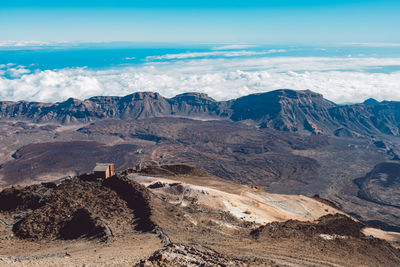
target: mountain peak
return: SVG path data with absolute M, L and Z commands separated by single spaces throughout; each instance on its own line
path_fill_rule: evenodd
M 58 105 L 63 106 L 67 107 L 80 105 L 83 101 L 79 99 L 70 97 L 71 98 L 69 98 L 63 102 L 58 103 L 60 104 Z
M 209 95 L 205 93 L 193 92 L 185 92 L 187 93 L 183 93 L 175 96 L 174 98 L 192 97 L 201 98 L 203 98 L 215 101 L 214 99 L 209 96 Z
M 158 93 L 152 92 L 137 92 L 123 97 L 115 96 L 101 96 L 93 97 L 83 101 L 75 98 L 70 98 L 63 102 L 51 103 L 23 102 L 12 102 L 2 101 L 0 107 L 0 118 L 11 119 L 26 119 L 36 122 L 45 122 L 50 121 L 64 123 L 70 123 L 87 122 L 105 118 L 138 119 L 157 117 L 179 116 L 196 118 L 200 117 L 229 119 L 235 121 L 251 120 L 261 127 L 272 128 L 278 130 L 303 132 L 317 134 L 337 134 L 345 132 L 353 132 L 357 135 L 365 135 L 373 133 L 383 133 L 393 135 L 400 135 L 400 130 L 398 126 L 399 116 L 397 111 L 400 107 L 400 102 L 390 101 L 379 102 L 374 99 L 367 99 L 364 104 L 340 106 L 324 98 L 321 94 L 308 90 L 279 89 L 272 91 L 249 95 L 227 101 L 216 101 L 205 93 L 190 92 L 181 94 L 171 98 L 165 98 Z M 375 105 L 383 108 L 373 109 Z M 366 122 L 365 118 L 370 118 Z
M 308 89 L 304 90 L 283 89 L 282 89 L 278 89 L 273 91 L 262 93 L 260 94 L 265 95 L 273 95 L 285 97 L 290 98 L 311 97 L 323 98 L 323 95 L 312 91 Z
M 195 103 L 199 104 L 204 103 L 211 103 L 218 102 L 204 93 L 193 92 L 189 92 L 187 93 L 180 94 L 170 99 L 173 101 L 182 102 L 186 102 L 194 104 Z
M 135 93 L 124 96 L 123 99 L 133 101 L 143 100 L 150 99 L 158 100 L 163 98 L 159 93 L 155 92 L 135 92 Z
M 315 125 L 319 125 L 324 115 L 328 113 L 328 109 L 337 106 L 333 102 L 324 99 L 322 95 L 308 90 L 277 89 L 273 91 L 245 96 L 235 100 L 232 106 L 233 112 L 231 120 L 245 120 L 250 119 L 259 122 L 262 127 L 271 128 L 288 131 L 309 131 L 321 133 L 321 130 Z
M 380 104 L 380 102 L 373 98 L 370 98 L 366 100 L 363 102 L 363 104 L 368 105 L 376 105 Z

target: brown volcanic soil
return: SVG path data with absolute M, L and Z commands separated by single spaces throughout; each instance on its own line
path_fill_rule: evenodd
M 151 219 L 149 191 L 141 185 L 120 176 L 114 176 L 103 182 L 89 182 L 76 178 L 65 180 L 58 187 L 51 183 L 31 186 L 24 188 L 9 188 L 0 192 L 0 199 L 5 203 L 13 202 L 13 205 L 1 205 L 0 211 L 0 260 L 10 265 L 21 263 L 31 266 L 43 266 L 66 265 L 88 263 L 98 266 L 110 262 L 121 265 L 132 265 L 142 257 L 151 254 L 155 249 L 160 248 L 160 241 L 156 235 L 147 233 L 154 230 L 155 226 Z
M 252 231 L 251 234 L 254 238 L 259 239 L 267 236 L 271 238 L 284 238 L 295 237 L 299 234 L 310 237 L 321 234 L 336 235 L 346 236 L 360 238 L 364 236 L 361 232 L 361 229 L 365 227 L 362 223 L 355 221 L 344 215 L 340 214 L 333 215 L 329 214 L 321 217 L 313 223 L 294 220 L 289 220 L 283 223 L 275 222 L 260 227 Z
M 368 173 L 363 177 L 356 179 L 355 182 L 359 187 L 359 191 L 358 195 L 362 198 L 369 201 L 380 204 L 394 207 L 400 209 L 400 197 L 399 193 L 400 187 L 400 164 L 394 162 L 388 163 L 382 163 L 377 165 Z
M 12 229 L 15 235 L 21 238 L 36 240 L 73 239 L 81 237 L 93 237 L 110 238 L 133 230 L 133 226 L 141 231 L 153 230 L 154 226 L 149 218 L 149 197 L 148 192 L 144 187 L 123 178 L 114 176 L 102 184 L 94 182 L 86 182 L 76 178 L 66 180 L 58 186 L 39 185 L 18 189 L 5 189 L 0 193 L 1 203 L 11 203 L 15 205 L 2 205 L 1 210 L 9 213 L 25 211 L 26 216 L 14 222 Z
M 318 201 L 334 208 L 340 210 L 340 208 L 333 202 L 327 199 L 322 198 L 317 194 L 313 196 L 312 197 L 312 198 Z
M 245 183 L 256 183 L 262 185 L 274 183 L 307 183 L 318 176 L 319 166 L 318 162 L 309 158 L 293 155 L 291 149 L 303 149 L 326 145 L 328 141 L 327 137 L 312 136 L 306 137 L 299 135 L 287 134 L 267 129 L 257 130 L 252 126 L 226 121 L 199 121 L 175 118 L 155 118 L 135 121 L 103 121 L 81 128 L 78 132 L 90 135 L 113 134 L 125 137 L 126 141 L 146 141 L 152 145 L 144 149 L 143 162 L 150 164 L 170 164 L 185 163 L 201 169 L 220 177 Z
M 217 176 L 247 184 L 262 186 L 270 192 L 313 195 L 318 194 L 322 197 L 331 201 L 347 212 L 351 212 L 363 221 L 377 220 L 393 226 L 400 225 L 399 218 L 395 216 L 397 209 L 363 200 L 357 196 L 358 190 L 353 180 L 371 171 L 371 167 L 390 158 L 386 151 L 365 140 L 338 138 L 323 136 L 306 136 L 267 129 L 259 129 L 239 123 L 224 121 L 200 121 L 178 118 L 154 118 L 139 120 L 111 120 L 99 121 L 86 125 L 48 127 L 23 123 L 0 122 L 5 127 L 5 133 L 15 131 L 20 134 L 15 135 L 0 133 L 0 138 L 3 151 L 8 151 L 25 142 L 40 142 L 17 149 L 16 158 L 1 164 L 0 174 L 3 187 L 18 183 L 30 184 L 36 181 L 49 181 L 63 176 L 92 171 L 96 162 L 115 162 L 117 170 L 136 165 L 139 158 L 144 165 L 185 163 L 205 170 Z M 167 170 L 163 169 L 161 174 L 169 174 Z
M 96 142 L 78 141 L 73 141 L 69 142 L 56 142 L 32 144 L 22 147 L 13 154 L 14 160 L 8 162 L 2 165 L 0 173 L 4 177 L 2 182 L 9 185 L 27 182 L 34 181 L 39 177 L 53 171 L 54 173 L 49 180 L 53 180 L 59 177 L 85 172 L 90 172 L 97 162 L 111 162 L 115 163 L 117 169 L 126 168 L 135 164 L 136 160 L 136 156 L 135 152 L 138 146 L 131 144 L 120 144 L 112 146 L 108 146 Z
M 47 142 L 27 145 L 17 150 L 14 154 L 14 159 L 1 164 L 0 175 L 5 186 L 20 183 L 31 183 L 35 181 L 53 180 L 56 178 L 83 172 L 90 172 L 96 162 L 114 162 L 117 169 L 123 169 L 136 164 L 137 159 L 141 158 L 143 163 L 150 164 L 169 164 L 184 163 L 198 167 L 220 177 L 247 183 L 255 183 L 260 185 L 308 183 L 318 177 L 319 165 L 316 160 L 292 154 L 291 149 L 303 149 L 324 146 L 328 143 L 328 138 L 319 136 L 304 136 L 279 132 L 267 129 L 257 130 L 253 127 L 238 123 L 226 121 L 198 121 L 176 118 L 155 118 L 146 120 L 125 121 L 115 120 L 99 121 L 83 127 L 75 131 L 55 132 L 53 142 L 48 142 L 48 138 L 44 138 Z M 143 154 L 136 154 L 137 148 L 142 149 Z
M 63 183 L 54 189 L 52 193 L 46 192 L 42 193 L 46 199 L 42 207 L 36 209 L 23 219 L 14 225 L 13 230 L 16 236 L 26 238 L 39 240 L 44 239 L 72 239 L 80 237 L 111 237 L 115 234 L 123 233 L 133 222 L 133 217 L 132 212 L 127 206 L 125 202 L 119 198 L 115 192 L 107 188 L 86 182 L 70 180 Z M 106 231 L 112 227 L 114 233 Z M 45 194 L 49 194 L 47 198 Z
M 56 187 L 49 184 L 32 186 L 27 188 L 7 189 L 0 193 L 3 200 L 12 199 L 20 199 L 16 206 L 4 208 L 0 215 L 0 260 L 10 265 L 48 266 L 85 264 L 89 266 L 112 265 L 132 266 L 137 263 L 141 266 L 160 266 L 186 266 L 190 263 L 196 266 L 209 265 L 226 266 L 394 266 L 399 263 L 399 252 L 386 243 L 375 239 L 365 239 L 360 232 L 361 224 L 353 221 L 341 215 L 323 217 L 316 222 L 308 223 L 292 221 L 274 224 L 276 229 L 290 229 L 290 234 L 272 237 L 266 229 L 270 229 L 271 225 L 262 226 L 239 219 L 222 210 L 218 211 L 210 209 L 193 201 L 188 205 L 181 205 L 169 200 L 159 197 L 157 188 L 150 190 L 122 175 L 117 175 L 102 182 L 89 182 L 74 178 L 66 181 Z M 208 177 L 187 176 L 187 170 L 194 170 L 189 166 L 168 166 L 173 170 L 185 170 L 186 175 L 174 175 L 183 181 L 197 181 Z M 38 205 L 25 205 L 23 199 L 31 200 L 30 193 L 40 195 Z M 317 235 L 321 233 L 345 235 L 347 238 L 336 238 L 332 240 L 325 240 Z M 232 183 L 229 190 L 234 190 L 236 184 Z M 160 243 L 166 245 L 162 250 Z M 254 238 L 256 231 L 259 238 Z
M 0 122 L 0 126 L 4 126 L 4 132 L 0 132 L 0 153 L 12 154 L 18 149 L 17 158 L 1 163 L 0 172 L 2 187 L 14 184 L 30 184 L 36 181 L 49 181 L 63 176 L 92 171 L 96 162 L 115 162 L 117 170 L 136 165 L 137 160 L 141 159 L 144 165 L 185 163 L 205 170 L 217 176 L 247 184 L 261 186 L 271 192 L 280 193 L 313 195 L 317 194 L 333 202 L 346 212 L 351 212 L 361 220 L 365 221 L 378 220 L 380 225 L 400 226 L 397 208 L 361 199 L 358 195 L 358 189 L 352 180 L 364 176 L 376 165 L 392 158 L 385 149 L 377 147 L 372 141 L 354 138 L 350 139 L 315 135 L 307 136 L 268 129 L 257 129 L 256 127 L 228 121 L 198 121 L 180 118 L 153 118 L 137 120 L 111 120 L 97 121 L 88 125 L 72 126 L 37 125 L 25 123 Z M 395 190 L 379 190 L 381 199 L 386 200 L 395 199 Z M 387 144 L 400 146 L 393 137 Z M 160 174 L 169 174 L 164 168 Z M 143 153 L 137 153 L 138 149 Z
M 155 252 L 152 257 L 141 263 L 150 263 L 156 266 L 162 262 L 167 266 L 187 266 L 197 254 L 200 258 L 214 260 L 219 257 L 227 266 L 237 266 L 231 263 L 237 261 L 256 266 L 394 266 L 400 263 L 400 251 L 392 247 L 389 243 L 369 237 L 365 237 L 360 231 L 364 227 L 362 223 L 354 221 L 343 215 L 331 215 L 325 216 L 314 222 L 291 221 L 279 223 L 273 223 L 263 226 L 243 221 L 223 212 L 219 213 L 195 203 L 183 206 L 173 205 L 167 210 L 156 209 L 153 214 L 155 222 L 161 227 L 175 245 Z M 200 177 L 186 177 L 179 177 L 182 182 L 199 181 Z M 271 235 L 267 230 L 271 227 L 279 234 Z M 332 240 L 325 240 L 320 234 L 332 236 Z M 161 188 L 154 188 L 151 192 L 160 192 Z M 204 252 L 204 248 L 213 249 L 210 251 Z M 229 191 L 233 190 L 234 186 L 230 185 Z M 215 187 L 217 183 L 211 182 Z M 257 232 L 258 238 L 254 237 Z M 200 247 L 196 249 L 193 245 Z M 189 260 L 185 256 L 189 256 Z
M 145 175 L 156 176 L 186 176 L 205 177 L 210 176 L 210 174 L 206 172 L 192 166 L 185 164 L 169 164 L 171 165 L 166 164 L 168 165 L 154 166 L 145 166 L 138 172 Z
M 268 266 L 275 267 L 279 266 L 272 261 L 263 259 L 242 260 L 234 257 L 230 257 L 217 252 L 215 250 L 197 245 L 170 244 L 166 247 L 157 251 L 147 259 L 136 264 L 136 267 L 153 266 L 175 266 L 179 267 L 194 266 L 252 266 Z
M 367 237 L 360 231 L 365 227 L 362 223 L 354 221 L 345 215 L 335 214 L 337 215 L 326 215 L 313 222 L 302 222 L 294 220 L 279 223 L 273 222 L 255 229 L 249 234 L 258 241 L 256 242 L 268 243 L 266 250 L 271 249 L 276 246 L 278 251 L 285 246 L 288 251 L 293 250 L 293 256 L 305 253 L 315 253 L 321 259 L 328 255 L 339 258 L 346 259 L 347 263 L 343 262 L 339 265 L 348 266 L 397 266 L 400 262 L 400 250 L 393 247 L 385 241 L 371 237 Z M 363 256 L 354 261 L 357 254 Z M 379 255 L 379 259 L 375 256 Z
M 33 209 L 37 208 L 41 206 L 41 201 L 43 197 L 42 195 L 36 192 L 41 186 L 39 185 L 31 185 L 33 186 L 23 187 L 20 186 L 16 187 L 6 188 L 0 192 L 0 211 L 20 210 Z

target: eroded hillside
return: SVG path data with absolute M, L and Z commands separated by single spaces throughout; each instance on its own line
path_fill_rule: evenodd
M 52 183 L 38 184 L 27 187 L 7 188 L 0 193 L 1 203 L 1 213 L 0 260 L 11 266 L 26 265 L 35 266 L 79 264 L 98 266 L 107 264 L 149 266 L 199 266 L 203 264 L 219 266 L 393 266 L 399 263 L 400 252 L 387 242 L 362 234 L 363 224 L 350 218 L 332 206 L 308 197 L 293 195 L 270 194 L 257 187 L 246 186 L 221 179 L 187 165 L 167 165 L 159 167 L 148 167 L 139 173 L 129 169 L 103 181 L 95 179 L 90 174 L 66 180 L 57 186 Z

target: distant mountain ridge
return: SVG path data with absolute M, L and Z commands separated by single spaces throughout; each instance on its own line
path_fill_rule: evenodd
M 166 98 L 157 93 L 151 92 L 138 92 L 123 97 L 113 96 L 98 96 L 83 100 L 70 98 L 63 102 L 51 103 L 0 101 L 0 119 L 14 119 L 27 120 L 35 122 L 56 122 L 64 124 L 79 123 L 85 123 L 101 119 L 113 118 L 122 119 L 140 119 L 144 118 L 177 116 L 199 118 L 203 117 L 219 119 L 229 119 L 235 121 L 251 121 L 264 128 L 272 128 L 277 130 L 332 135 L 347 137 L 371 136 L 382 134 L 400 136 L 400 102 L 390 101 L 380 102 L 370 99 L 361 104 L 347 105 L 338 105 L 326 99 L 320 94 L 307 90 L 301 90 L 279 89 L 274 91 L 250 95 L 227 101 L 217 101 L 202 93 L 184 93 L 171 98 Z

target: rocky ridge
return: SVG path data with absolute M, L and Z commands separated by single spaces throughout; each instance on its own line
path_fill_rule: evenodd
M 173 116 L 198 118 L 229 119 L 235 121 L 250 120 L 262 127 L 286 131 L 334 135 L 344 137 L 355 137 L 377 135 L 382 134 L 400 136 L 400 102 L 368 100 L 361 104 L 347 105 L 338 105 L 326 99 L 320 94 L 307 90 L 297 90 L 281 89 L 269 92 L 250 95 L 227 101 L 217 101 L 202 93 L 186 93 L 170 98 L 166 98 L 157 93 L 149 92 L 138 92 L 123 97 L 111 96 L 98 96 L 83 100 L 70 98 L 63 102 L 51 103 L 42 103 L 21 101 L 17 102 L 4 101 L 0 103 L 0 119 L 22 119 L 37 122 L 55 122 L 64 124 L 81 123 L 110 118 L 125 119 L 139 119 L 157 117 L 168 117 Z
M 11 199 L 15 200 L 15 205 L 1 205 L 0 210 L 0 253 L 8 257 L 0 257 L 0 261 L 12 266 L 28 265 L 46 266 L 80 264 L 139 266 L 336 266 L 345 264 L 349 266 L 393 266 L 399 263 L 399 251 L 385 241 L 366 236 L 359 231 L 364 225 L 344 215 L 330 213 L 315 221 L 303 221 L 291 220 L 261 224 L 244 220 L 223 210 L 221 206 L 209 207 L 197 199 L 200 195 L 209 198 L 209 192 L 223 190 L 241 195 L 245 186 L 222 180 L 190 166 L 182 165 L 167 165 L 154 171 L 158 177 L 148 176 L 150 172 L 139 173 L 128 169 L 105 180 L 100 180 L 90 173 L 65 180 L 58 185 L 51 183 L 36 184 L 28 187 L 8 188 L 0 192 L 2 204 Z M 245 187 L 254 194 L 261 193 L 257 188 Z M 153 179 L 166 181 L 156 186 L 152 183 Z M 196 191 L 181 190 L 185 184 Z M 321 211 L 329 207 L 322 204 Z

